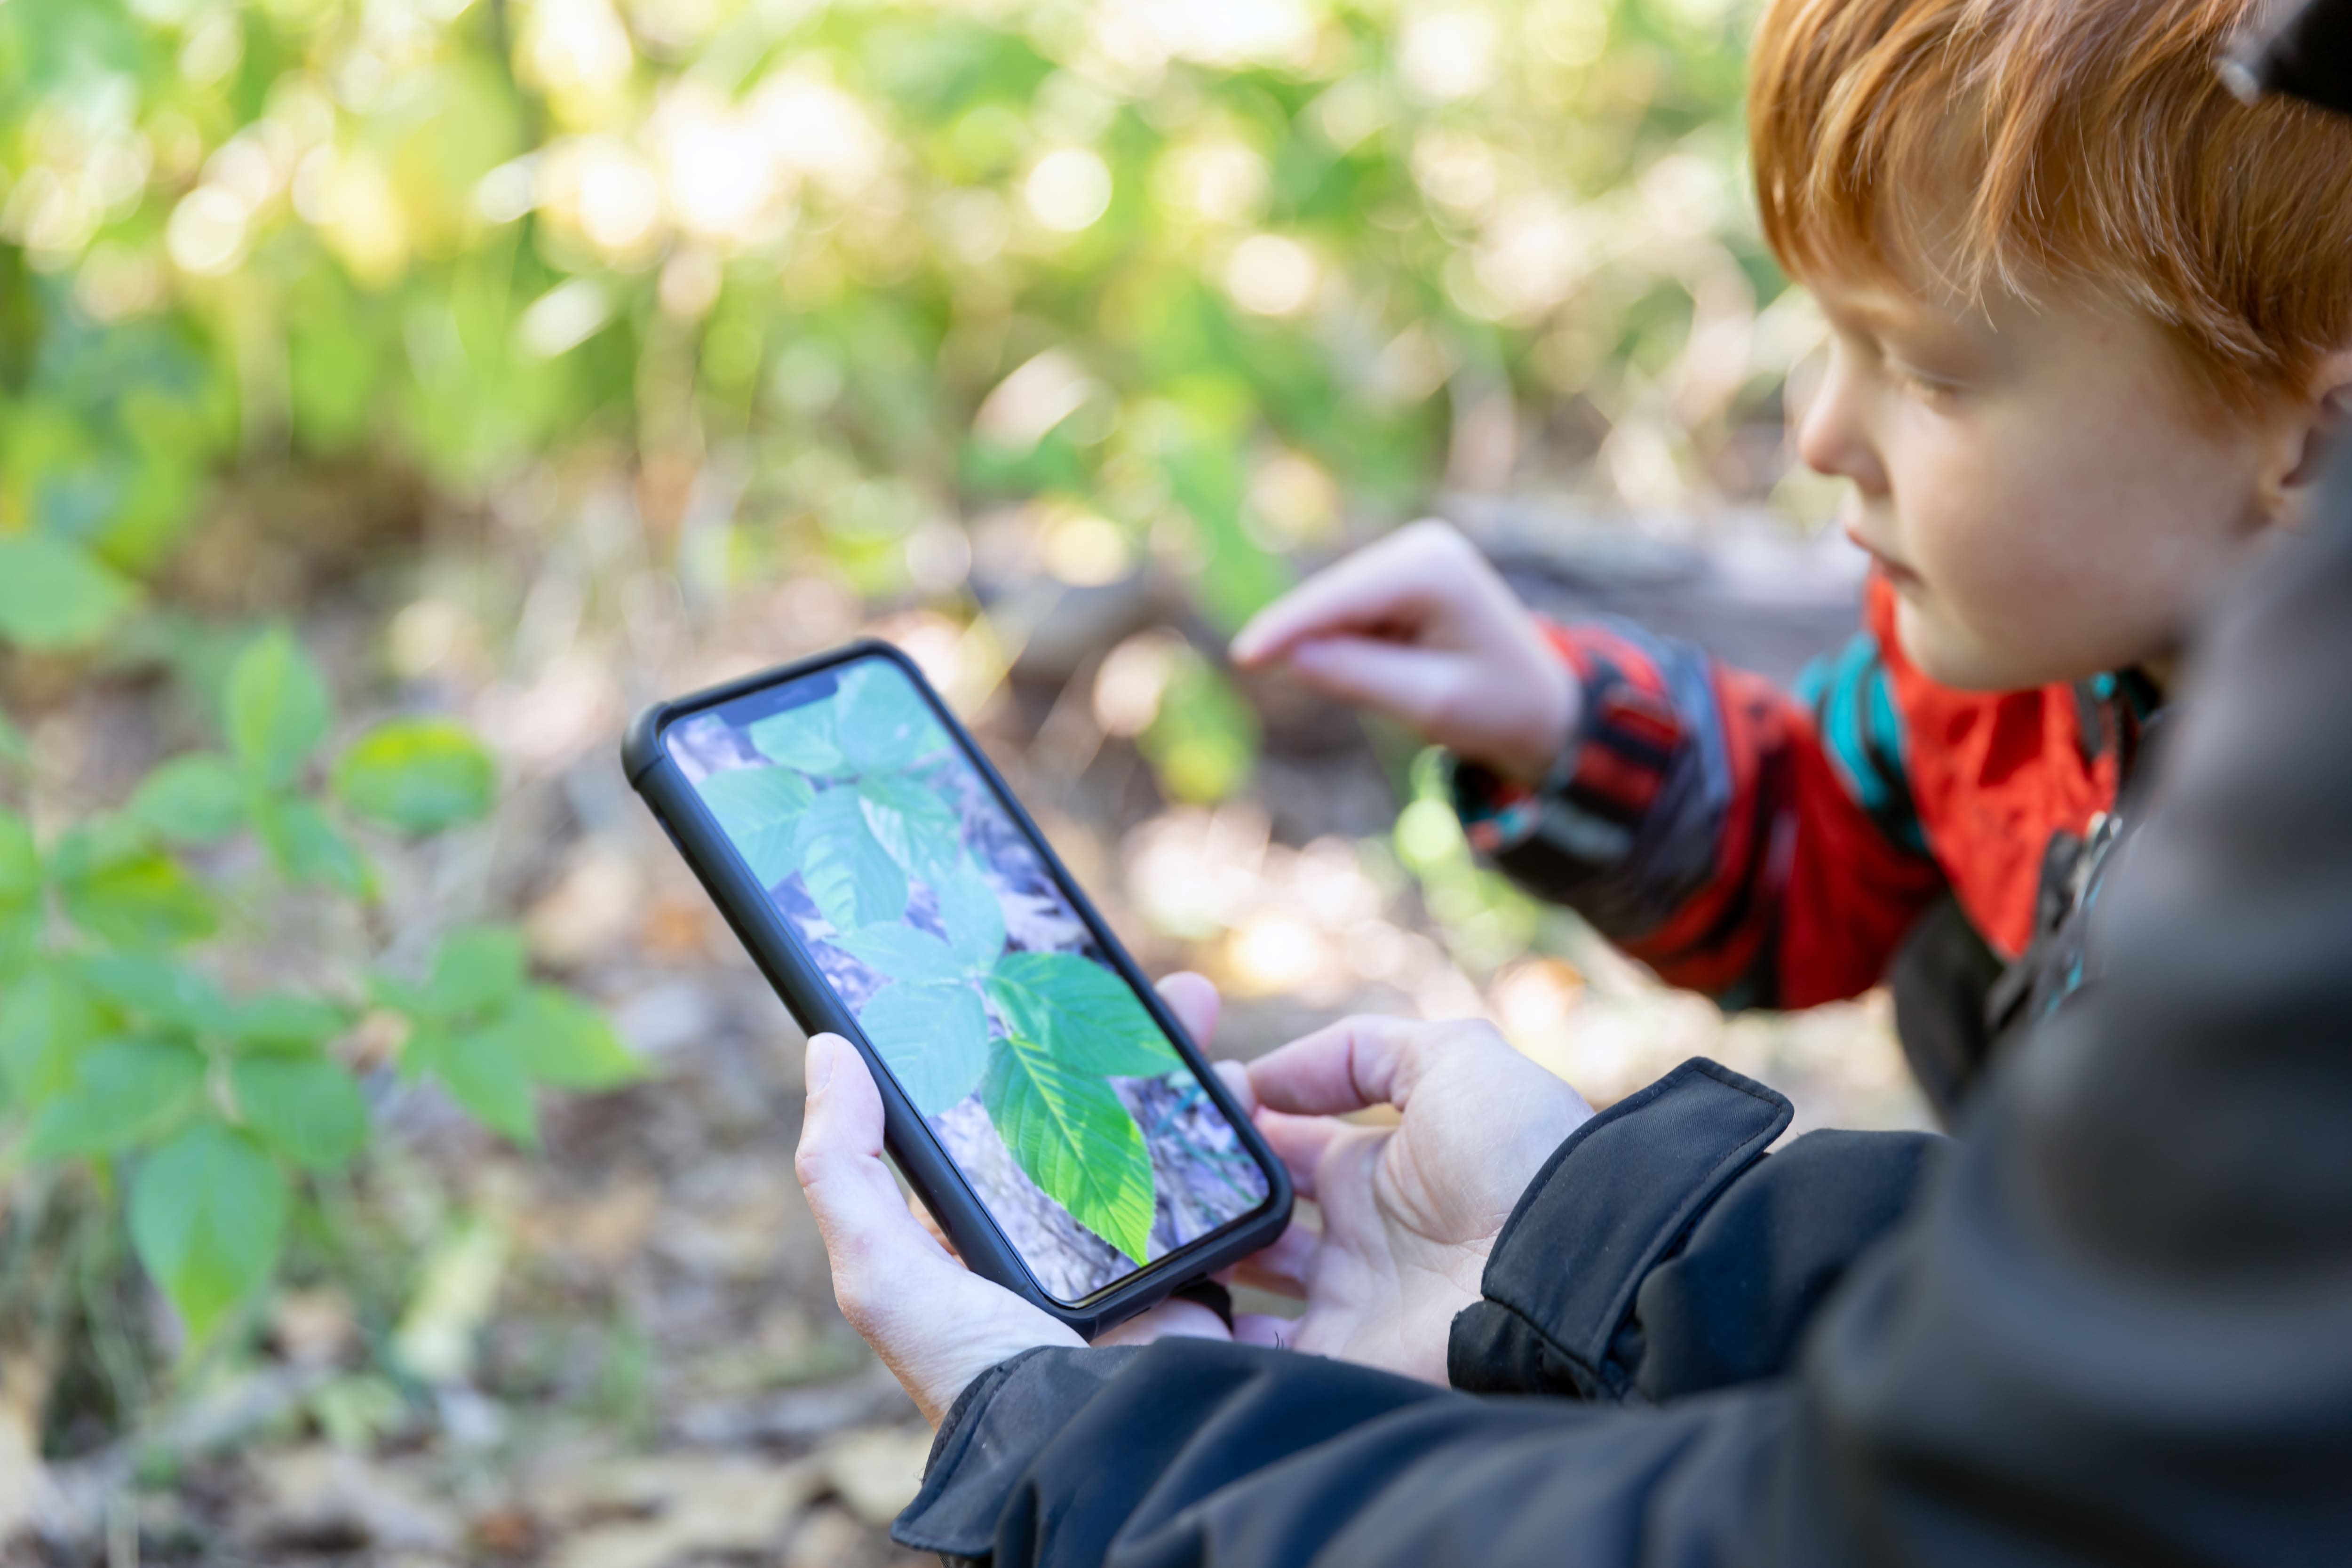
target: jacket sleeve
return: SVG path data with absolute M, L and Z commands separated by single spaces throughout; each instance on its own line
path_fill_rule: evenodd
M 1601 1402 L 1646 1404 L 1783 1373 L 1814 1310 L 1855 1259 L 1889 1232 L 1908 1210 L 1948 1141 L 1927 1133 L 1812 1131 L 1771 1155 L 1763 1151 L 1787 1127 L 1792 1110 L 1782 1096 L 1709 1061 L 1695 1060 L 1583 1124 L 1536 1177 L 1499 1236 L 1482 1280 L 1482 1299 L 1457 1317 L 1449 1346 L 1449 1377 L 1456 1387 L 1485 1393 L 1551 1393 Z
M 1814 1132 L 1768 1156 L 1792 1113 L 1785 1098 L 1713 1063 L 1696 1059 L 1582 1125 L 1539 1173 L 1497 1240 L 1479 1301 L 1456 1321 L 1448 1365 L 1455 1387 L 1479 1393 L 1548 1393 L 1634 1407 L 1784 1373 L 1806 1321 L 1851 1263 L 1894 1226 L 1944 1140 L 1931 1135 Z M 1477 1474 L 1484 1497 L 1491 1463 L 1512 1455 L 1513 1473 L 1564 1435 L 1592 1426 L 1564 1403 L 1505 1408 L 1321 1358 L 1171 1341 L 1146 1351 L 1040 1352 L 1002 1365 L 974 1384 L 943 1425 L 924 1492 L 900 1522 L 899 1540 L 951 1557 L 1016 1563 L 1153 1562 L 1222 1563 L 1276 1507 L 1292 1531 L 1329 1526 L 1337 1534 L 1314 1555 L 1238 1555 L 1239 1563 L 1412 1563 L 1454 1527 L 1433 1516 L 1415 1522 L 1424 1546 L 1408 1552 L 1383 1542 L 1393 1522 L 1385 1510 L 1352 1518 L 1357 1489 L 1381 1476 L 1407 1485 L 1439 1447 L 1445 1475 Z M 1609 1463 L 1591 1482 L 1598 1499 L 1702 1436 L 1700 1428 L 1667 1425 L 1624 1451 L 1606 1438 L 1579 1464 Z M 1209 1528 L 1189 1505 L 1162 1515 L 1160 1503 L 1198 1499 L 1205 1483 L 1241 1533 Z M 1239 1477 L 1256 1468 L 1288 1478 L 1301 1466 L 1319 1479 L 1310 1500 Z M 1074 1496 L 1099 1531 L 1087 1534 L 1066 1505 Z M 1168 1489 L 1171 1474 L 1202 1478 Z
M 1577 909 L 1604 934 L 1669 980 L 1735 1005 L 1801 1006 L 1855 994 L 1876 983 L 1910 921 L 1944 884 L 1920 829 L 1906 779 L 1904 731 L 1879 647 L 1885 587 L 1872 584 L 1873 626 L 1809 670 L 1793 695 L 1690 647 L 1622 621 L 1600 618 L 1547 629 L 1555 648 L 1576 674 L 1582 694 L 1580 727 L 1547 778 L 1534 789 L 1512 785 L 1475 764 L 1455 763 L 1454 798 L 1473 845 L 1536 896 Z
M 1396 1568 L 1429 1563 L 1646 1564 L 2338 1564 L 2352 1556 L 2352 1058 L 2343 1047 L 2352 1007 L 2352 451 L 2333 490 L 2340 515 L 2281 551 L 2221 631 L 2197 701 L 2166 758 L 2161 806 L 2120 855 L 2093 928 L 2105 972 L 2004 1058 L 1957 1143 L 1894 1232 L 1843 1268 L 1783 1374 L 1645 1406 L 1468 1395 L 1310 1357 L 1203 1342 L 1164 1342 L 1138 1352 L 1040 1351 L 987 1373 L 943 1426 L 923 1489 L 898 1525 L 903 1542 L 998 1563 Z M 1691 1232 L 1796 1152 L 1758 1163 L 1755 1096 L 1717 1078 L 1725 1095 L 1669 1092 L 1582 1137 L 1586 1150 L 1670 1100 L 1713 1130 L 1730 1175 Z M 1622 1220 L 1601 1215 L 1563 1232 L 1563 1263 L 1606 1256 Z M 1564 1366 L 1595 1358 L 1572 1313 L 1544 1331 Z M 1569 1149 L 1520 1213 L 1525 1223 L 1558 1188 L 1581 1158 Z M 1675 1221 L 1655 1214 L 1621 1233 L 1638 1250 Z M 1643 1358 L 1613 1352 L 1638 1390 Z

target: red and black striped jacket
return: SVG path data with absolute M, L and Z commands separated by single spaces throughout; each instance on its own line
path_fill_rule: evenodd
M 1843 650 L 1816 662 L 1791 691 L 1627 622 L 1600 618 L 1546 628 L 1583 689 L 1580 728 L 1540 787 L 1512 786 L 1471 763 L 1454 767 L 1454 794 L 1473 846 L 1536 895 L 1570 907 L 1670 983 L 1706 992 L 1730 1006 L 1801 1007 L 1856 994 L 1885 980 L 1909 942 L 1930 970 L 1912 991 L 2001 999 L 2011 1015 L 2027 997 L 2047 1005 L 2079 984 L 2079 942 L 2060 939 L 2074 923 L 2126 775 L 2156 708 L 2148 683 L 2131 673 L 2011 693 L 1969 693 L 1937 685 L 1909 666 L 1895 637 L 1893 590 L 1874 577 L 1866 588 L 1864 627 Z M 1960 1054 L 1980 1058 L 2011 1017 L 1936 1019 L 1952 1005 L 1907 1005 L 1898 984 L 1898 1018 L 1917 1062 L 1921 1035 L 1948 1022 L 1969 1037 Z M 1952 968 L 1979 976 L 1954 991 Z M 1925 1062 L 1931 1094 L 1948 1098 Z

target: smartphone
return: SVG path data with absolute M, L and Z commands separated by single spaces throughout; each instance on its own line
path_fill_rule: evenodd
M 1272 1242 L 1287 1222 L 1293 1196 L 1286 1173 L 981 751 L 908 658 L 890 645 L 867 641 L 646 709 L 631 725 L 623 750 L 627 774 L 803 1027 L 844 1035 L 863 1055 L 883 1093 L 887 1153 L 970 1267 L 1090 1336 Z

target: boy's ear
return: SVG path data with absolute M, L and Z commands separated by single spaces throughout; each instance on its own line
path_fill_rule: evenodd
M 2352 348 L 2326 356 L 2312 376 L 2307 397 L 2294 410 L 2289 427 L 2282 433 L 2289 443 L 2283 455 L 2273 515 L 2292 516 L 2302 498 L 2325 471 L 2329 458 L 2352 427 Z

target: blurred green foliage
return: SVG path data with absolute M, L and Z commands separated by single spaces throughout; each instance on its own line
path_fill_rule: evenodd
M 370 1133 L 369 1106 L 350 1064 L 333 1048 L 358 1019 L 354 1000 L 326 986 L 231 995 L 187 950 L 306 888 L 356 900 L 372 895 L 373 872 L 337 817 L 339 811 L 396 831 L 446 827 L 488 809 L 489 758 L 456 725 L 394 719 L 365 732 L 343 751 L 323 795 L 312 783 L 334 713 L 323 674 L 281 628 L 251 639 L 229 669 L 221 715 L 226 750 L 184 752 L 147 773 L 121 813 L 86 815 L 41 846 L 24 816 L 0 806 L 0 1136 L 22 1132 L 5 1159 L 88 1164 L 109 1190 L 122 1165 L 131 1247 L 199 1345 L 274 1272 L 302 1176 L 339 1173 L 362 1152 Z M 442 945 L 422 988 L 377 976 L 377 1003 L 404 1020 L 404 1071 L 435 1073 L 459 1104 L 509 1138 L 535 1142 L 534 1084 L 602 1088 L 633 1078 L 638 1069 L 596 1011 L 561 990 L 527 984 L 521 938 L 497 928 L 455 933 Z M 183 857 L 250 829 L 275 865 L 275 884 L 239 876 L 234 859 L 200 871 Z
M 1778 284 L 1745 219 L 1736 115 L 1744 20 L 1728 0 L 1557 0 L 1396 5 L 1334 0 L 1016 0 L 942 6 L 760 0 L 29 0 L 0 9 L 0 235 L 11 242 L 0 290 L 0 635 L 36 647 L 87 643 L 114 619 L 197 509 L 208 477 L 240 456 L 392 455 L 463 494 L 534 461 L 601 449 L 674 476 L 726 455 L 743 494 L 696 569 L 730 582 L 821 565 L 871 596 L 952 589 L 964 569 L 937 532 L 1007 502 L 1028 506 L 1027 527 L 978 539 L 980 570 L 1107 580 L 1149 557 L 1189 581 L 1210 624 L 1229 628 L 1286 581 L 1285 556 L 1331 539 L 1342 517 L 1396 518 L 1446 482 L 1495 483 L 1468 429 L 1498 406 L 1507 468 L 1514 407 L 1585 399 L 1625 438 L 1619 470 L 1640 501 L 1707 480 L 1710 446 L 1786 368 L 1749 325 Z

